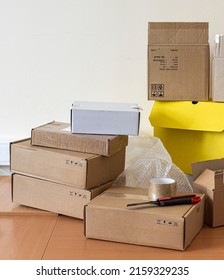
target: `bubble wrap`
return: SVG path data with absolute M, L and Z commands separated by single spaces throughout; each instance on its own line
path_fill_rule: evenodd
M 126 158 L 126 166 L 124 171 L 117 178 L 113 184 L 114 185 L 134 187 L 148 188 L 150 179 L 157 177 L 167 177 L 171 178 L 175 180 L 177 184 L 177 192 L 192 192 L 193 190 L 191 185 L 188 179 L 181 169 L 176 166 L 173 162 L 169 154 L 163 145 L 160 139 L 156 137 L 144 136 L 129 136 L 129 143 L 127 147 Z

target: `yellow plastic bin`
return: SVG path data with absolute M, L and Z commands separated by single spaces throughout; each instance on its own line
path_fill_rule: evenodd
M 209 102 L 174 101 L 155 101 L 149 117 L 149 120 L 154 129 L 154 136 L 160 138 L 162 142 L 172 158 L 173 162 L 187 174 L 192 174 L 191 163 L 201 161 L 220 158 L 224 157 L 224 103 L 213 102 L 207 101 Z

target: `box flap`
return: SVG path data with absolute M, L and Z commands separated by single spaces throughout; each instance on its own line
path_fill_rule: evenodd
M 215 171 L 214 171 L 207 169 L 206 170 L 201 173 L 203 174 L 200 174 L 194 182 L 195 183 L 199 185 L 201 185 L 212 191 L 214 190 L 215 186 Z
M 208 22 L 148 22 L 148 33 L 149 35 L 148 42 L 150 45 L 155 44 L 208 44 Z
M 201 195 L 201 201 L 195 205 L 196 206 L 190 208 L 188 212 L 185 216 L 185 240 L 184 242 L 185 248 L 190 244 L 193 239 L 199 232 L 203 226 L 204 222 L 204 217 L 205 199 L 205 195 Z
M 72 109 L 75 110 L 87 110 L 107 111 L 118 111 L 135 112 L 139 112 L 140 108 L 141 109 L 139 105 L 135 103 L 122 103 L 104 102 L 92 102 L 78 101 L 74 101 L 72 105 Z
M 169 128 L 190 130 L 201 131 L 221 132 L 224 128 L 224 119 L 223 104 L 214 102 L 197 102 L 183 101 L 166 102 L 160 101 L 155 101 L 149 117 L 150 122 L 152 126 L 156 127 Z
M 193 180 L 194 180 L 206 170 L 204 169 L 209 169 L 214 171 L 217 170 L 223 170 L 224 168 L 224 158 L 219 159 L 209 160 L 207 161 L 195 162 L 191 164 L 192 168 Z
M 196 180 L 194 181 L 195 183 L 205 187 L 209 190 L 214 191 L 212 190 L 219 191 L 224 191 L 224 176 L 223 170 L 217 170 L 213 171 L 213 170 L 206 169 L 202 174 L 198 176 Z

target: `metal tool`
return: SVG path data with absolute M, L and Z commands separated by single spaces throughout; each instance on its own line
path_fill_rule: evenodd
M 196 196 L 195 194 L 191 194 L 187 195 L 182 195 L 178 196 L 166 197 L 158 198 L 157 200 L 153 201 L 148 201 L 144 202 L 127 204 L 127 207 L 140 206 L 149 205 L 168 206 L 175 205 L 190 204 L 194 204 L 198 203 L 201 199 L 200 196 Z

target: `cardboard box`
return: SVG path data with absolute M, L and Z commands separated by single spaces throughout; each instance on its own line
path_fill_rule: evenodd
M 209 96 L 209 56 L 210 54 L 208 40 L 208 22 L 150 22 L 148 25 L 148 100 L 182 100 L 203 101 L 207 101 Z
M 89 189 L 110 181 L 115 179 L 124 169 L 125 163 L 125 148 L 113 155 L 109 157 L 104 156 L 65 150 L 50 148 L 36 146 L 32 146 L 30 139 L 12 142 L 10 146 L 11 164 L 10 168 L 12 172 L 19 173 L 36 177 L 78 188 Z
M 72 133 L 96 134 L 123 135 L 139 135 L 140 117 L 140 109 L 138 105 L 134 103 L 120 103 L 98 102 L 80 102 L 76 101 L 78 102 L 74 102 L 71 111 L 71 129 Z
M 35 145 L 49 147 L 62 149 L 76 151 L 102 155 L 109 156 L 121 150 L 128 145 L 128 136 L 124 135 L 89 135 L 77 134 L 71 133 L 70 124 L 55 121 L 32 129 L 31 134 L 31 141 L 32 145 Z
M 184 172 L 188 174 L 192 174 L 191 163 L 219 158 L 224 156 L 224 104 L 216 102 L 202 102 L 194 103 L 186 101 L 174 102 L 167 102 L 155 101 L 149 117 L 150 122 L 154 129 L 154 136 L 160 138 L 171 157 L 173 162 Z
M 215 101 L 220 102 L 224 102 L 224 58 L 213 58 L 212 63 L 212 100 Z
M 212 99 L 213 101 L 222 102 L 224 101 L 224 36 L 222 35 L 217 34 L 215 37 L 214 50 L 213 49 L 212 68 Z
M 45 211 L 37 209 L 30 207 L 20 205 L 12 202 L 12 194 L 10 186 L 10 179 L 12 180 L 12 175 L 11 178 L 10 178 L 10 177 L 4 179 L 4 183 L 1 183 L 0 190 L 0 218 L 1 220 L 1 216 L 17 216 L 22 215 L 20 216 L 33 215 L 40 215 L 47 216 L 45 215 L 57 216 L 56 214 L 48 211 Z
M 84 218 L 85 224 L 85 236 L 89 238 L 120 242 L 141 245 L 183 250 L 189 245 L 197 234 L 201 229 L 203 225 L 204 213 L 204 195 L 199 203 L 195 205 L 185 205 L 161 207 L 156 206 L 148 207 L 144 207 L 136 209 L 127 208 L 126 205 L 130 203 L 148 201 L 147 193 L 147 189 L 128 187 L 111 187 L 90 202 L 85 208 L 85 214 Z
M 194 191 L 206 194 L 205 207 L 205 223 L 212 227 L 224 226 L 224 158 L 221 159 L 211 160 L 202 162 L 192 163 L 193 177 L 194 180 L 193 185 Z
M 12 174 L 12 201 L 19 204 L 39 209 L 44 210 L 50 211 L 58 214 L 62 214 L 76 218 L 83 219 L 84 206 L 92 199 L 111 186 L 112 182 L 109 182 L 98 187 L 93 188 L 90 190 L 84 190 L 60 184 L 36 178 L 22 175 L 18 174 Z

